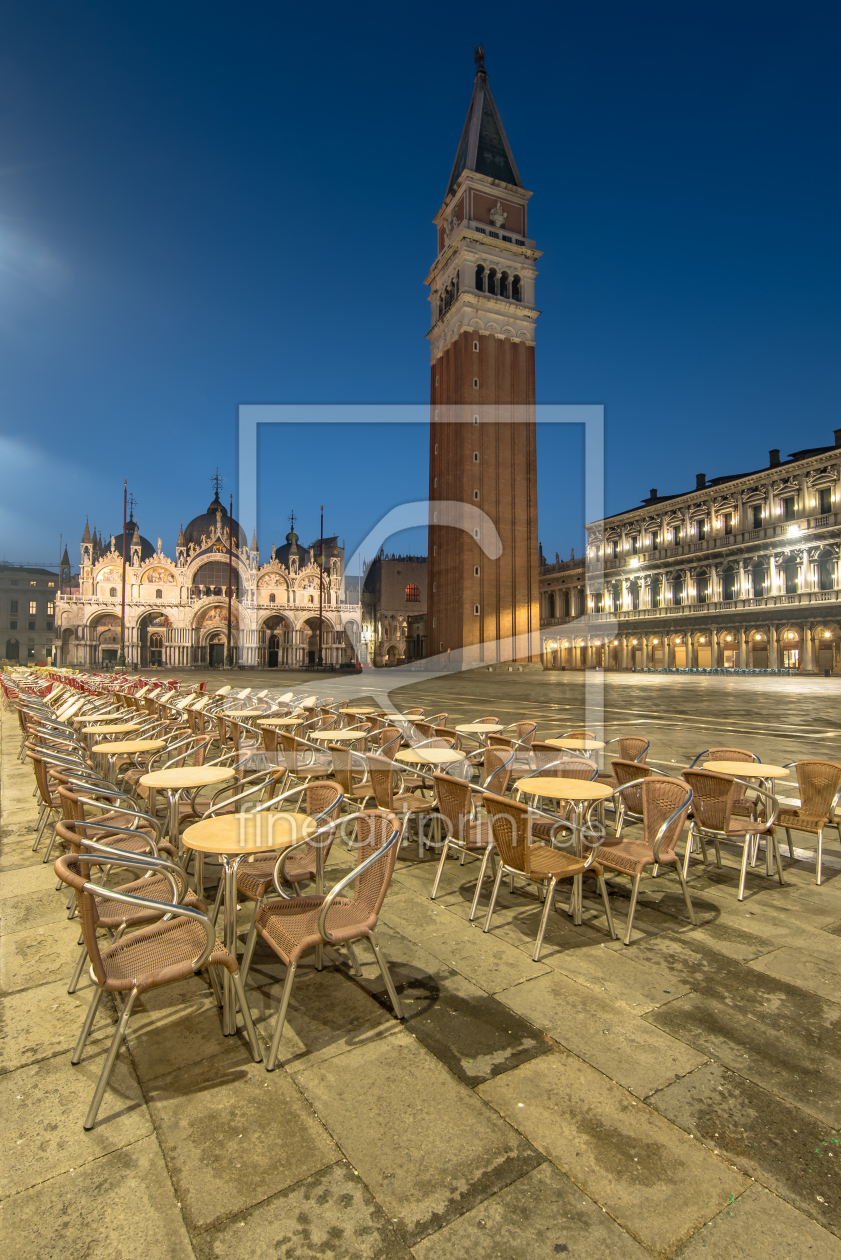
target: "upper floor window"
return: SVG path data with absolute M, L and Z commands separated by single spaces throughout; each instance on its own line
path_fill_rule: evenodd
M 830 486 L 819 490 L 819 513 L 826 514 L 832 511 L 832 492 Z
M 115 598 L 117 594 L 117 589 L 112 586 L 109 590 L 109 597 Z
M 676 525 L 673 529 L 673 545 L 678 546 L 681 542 L 681 525 Z
M 696 528 L 696 533 L 698 540 L 704 540 L 706 537 L 707 527 L 707 523 L 706 519 L 701 519 L 697 521 Z
M 269 596 L 269 604 L 275 604 L 276 602 L 276 594 L 274 593 L 270 593 Z
M 795 516 L 795 500 L 794 496 L 789 496 L 783 499 L 784 520 L 789 521 L 794 520 Z
M 55 606 L 53 601 L 47 601 L 47 616 L 53 616 L 55 611 Z
M 485 291 L 485 268 L 483 264 L 478 264 L 475 273 L 475 287 L 478 291 L 483 292 Z
M 521 279 L 518 275 L 512 276 L 511 285 L 511 298 L 515 301 L 522 301 L 522 290 Z
M 732 535 L 733 531 L 733 515 L 731 511 L 724 514 L 724 531 L 725 535 Z
M 12 615 L 16 615 L 18 612 L 18 600 L 11 600 L 10 605 L 10 611 Z
M 29 611 L 30 615 L 35 615 L 37 611 L 37 602 L 33 600 L 29 601 Z
M 155 591 L 155 598 L 158 599 L 162 599 L 162 590 L 159 589 Z
M 637 554 L 638 548 L 638 539 L 636 535 L 631 535 L 630 540 L 630 550 L 632 555 Z
M 497 295 L 498 289 L 498 283 L 497 272 L 495 268 L 490 268 L 487 274 L 487 292 L 493 295 Z
M 509 274 L 505 271 L 500 273 L 499 286 L 499 295 L 505 298 L 509 297 Z
M 409 583 L 405 589 L 405 598 L 406 602 L 420 602 L 420 593 L 419 586 L 415 583 Z
M 758 529 L 762 527 L 762 504 L 756 504 L 752 506 L 752 529 Z
M 616 559 L 618 556 L 618 541 L 614 539 L 610 544 L 610 554 L 611 558 Z

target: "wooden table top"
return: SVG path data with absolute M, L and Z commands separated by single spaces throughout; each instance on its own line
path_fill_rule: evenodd
M 367 737 L 367 732 L 344 729 L 338 730 L 325 730 L 310 732 L 310 738 L 321 740 L 325 740 L 329 742 L 356 741 L 365 740 Z
M 140 740 L 116 741 L 114 742 L 94 745 L 92 749 L 93 753 L 113 754 L 118 753 L 130 754 L 154 750 L 164 747 L 164 741 L 157 739 L 142 739 Z
M 296 716 L 284 716 L 264 717 L 257 724 L 261 726 L 265 725 L 280 726 L 299 726 L 307 721 L 306 715 Z
M 143 776 L 139 781 L 145 787 L 168 789 L 190 788 L 220 784 L 235 777 L 234 769 L 212 766 L 197 766 L 165 769 L 151 772 Z
M 128 722 L 130 723 L 109 724 L 89 726 L 82 728 L 82 733 L 87 734 L 122 734 L 135 730 L 140 723 L 136 722 Z
M 744 778 L 766 778 L 770 779 L 790 777 L 790 769 L 770 764 L 736 761 L 722 761 L 711 761 L 704 763 L 703 769 Z
M 315 819 L 306 814 L 275 811 L 266 811 L 258 814 L 245 813 L 200 820 L 187 828 L 183 835 L 184 846 L 201 852 L 223 854 L 253 854 L 269 852 L 290 846 L 312 834 L 316 829 Z
M 114 723 L 118 715 L 115 713 L 99 715 L 94 714 L 89 716 L 83 715 L 77 716 L 73 718 L 73 724 L 79 724 L 88 723 L 89 725 L 103 723 Z
M 453 749 L 431 747 L 433 748 L 409 748 L 397 753 L 395 760 L 407 763 L 441 765 L 465 760 L 465 755 Z
M 236 720 L 264 715 L 268 711 L 262 708 L 252 709 L 234 710 L 228 710 L 224 711 L 223 716 L 227 719 L 231 719 Z
M 527 794 L 565 801 L 596 801 L 606 799 L 612 795 L 612 788 L 600 783 L 563 777 L 534 776 L 518 780 L 514 786 L 517 790 Z
M 456 726 L 456 731 L 460 733 L 469 734 L 477 733 L 494 734 L 501 732 L 504 728 L 502 724 L 476 723 L 469 723 Z
M 548 745 L 562 750 L 585 751 L 593 751 L 605 748 L 605 743 L 599 740 L 568 737 L 562 737 L 560 738 L 550 738 L 545 741 Z

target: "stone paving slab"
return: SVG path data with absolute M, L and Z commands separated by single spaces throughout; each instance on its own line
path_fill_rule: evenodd
M 77 1260 L 136 1260 L 143 1255 L 158 1260 L 193 1260 L 195 1256 L 156 1137 L 150 1135 L 58 1176 L 54 1176 L 0 1203 L 0 1232 L 5 1260 Z
M 644 1098 L 706 1062 L 706 1056 L 649 1024 L 623 1006 L 556 972 L 498 994 L 499 1000 L 547 1032 L 557 1042 L 640 1098 Z
M 735 1165 L 835 1233 L 841 1234 L 841 1128 L 822 1124 L 812 1116 L 718 1064 L 709 1064 L 651 1097 L 651 1105 L 717 1153 L 722 1153 Z
M 188 1226 L 199 1233 L 281 1191 L 340 1158 L 340 1151 L 285 1071 L 266 1072 L 234 1038 L 230 1043 L 219 1055 L 154 1079 L 147 1086 L 148 1107 Z
M 475 1093 L 460 1083 L 407 1031 L 401 1036 L 374 1043 L 296 1073 L 296 1081 L 389 1217 L 394 1218 L 403 1237 L 411 1245 L 445 1225 L 543 1161 L 518 1131 L 482 1104 Z
M 479 1087 L 478 1093 L 522 1132 L 542 1152 L 654 1255 L 668 1255 L 678 1244 L 713 1217 L 730 1198 L 746 1190 L 749 1180 L 591 1067 L 566 1052 L 560 1051 L 536 1060 Z
M 342 1160 L 302 1180 L 200 1240 L 199 1256 L 204 1260 L 240 1260 L 245 1255 L 251 1260 L 323 1260 L 328 1257 L 344 1260 L 409 1260 L 412 1255 L 392 1223 L 370 1193 L 361 1178 Z
M 559 1255 L 597 1257 L 601 1260 L 642 1260 L 650 1254 L 615 1223 L 613 1219 L 552 1164 L 547 1162 L 460 1217 L 453 1223 L 412 1248 L 416 1260 L 493 1260 L 515 1257 L 519 1260 L 547 1260 Z
M 724 1257 L 737 1257 L 741 1260 L 800 1260 L 809 1257 L 815 1260 L 841 1260 L 841 1242 L 761 1187 L 754 1185 L 742 1196 L 729 1205 L 677 1253 L 677 1260 L 720 1260 Z
M 81 984 L 76 994 L 68 995 L 66 979 L 33 988 L 27 988 L 0 998 L 0 1073 L 5 1072 L 50 1058 L 69 1055 L 78 1037 L 93 991 L 92 987 Z M 87 1044 L 92 1049 L 101 1039 L 110 1040 L 113 1030 L 107 1003 L 103 1002 Z

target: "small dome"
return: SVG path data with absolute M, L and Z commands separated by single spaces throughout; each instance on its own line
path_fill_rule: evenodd
M 138 534 L 141 550 L 141 563 L 151 559 L 156 553 L 156 548 L 148 539 Z M 130 517 L 126 527 L 127 540 L 126 545 L 126 560 L 130 563 L 131 556 L 130 551 L 138 525 Z M 122 557 L 123 545 L 123 536 L 121 532 L 120 535 L 115 535 L 114 549 L 118 556 Z
M 228 512 L 216 493 L 206 512 L 190 521 L 184 532 L 185 545 L 195 544 L 200 545 L 202 536 L 215 534 L 217 522 L 217 513 L 221 510 L 223 531 L 228 526 Z M 247 547 L 247 538 L 244 531 L 234 519 L 234 541 L 240 549 Z

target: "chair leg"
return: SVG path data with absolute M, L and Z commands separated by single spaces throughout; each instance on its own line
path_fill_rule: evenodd
M 533 961 L 538 962 L 550 910 L 553 904 L 555 887 L 557 882 L 556 878 L 552 878 L 546 890 L 544 906 L 534 950 L 533 955 Z
M 697 926 L 697 920 L 690 896 L 687 883 L 682 871 L 679 863 L 676 863 L 676 868 L 681 885 L 690 920 L 693 926 Z
M 42 810 L 37 829 L 36 837 L 32 847 L 33 852 L 37 850 L 40 844 L 50 812 L 45 806 Z
M 275 1070 L 292 987 L 297 966 L 297 962 L 290 962 L 287 967 L 287 972 L 274 1032 L 268 1057 L 266 1061 L 266 1070 L 270 1072 Z
M 609 931 L 612 939 L 618 939 L 614 924 L 608 893 L 606 881 L 603 875 L 597 878 L 605 910 Z
M 684 877 L 688 872 L 689 863 L 693 844 L 694 834 L 694 828 L 691 824 L 688 832 L 683 862 L 683 871 Z
M 501 861 L 495 878 L 487 913 L 485 923 L 483 927 L 483 932 L 487 933 L 490 928 L 491 920 L 502 879 L 505 870 L 504 863 Z
M 785 883 L 783 875 L 783 871 L 778 841 L 775 834 L 766 837 L 766 847 L 769 843 L 773 848 L 773 854 L 775 861 L 780 885 L 784 886 Z
M 84 1020 L 82 1028 L 71 1056 L 71 1064 L 77 1065 L 81 1060 L 85 1045 L 91 1031 L 104 991 L 98 984 L 96 989 L 92 996 L 90 1004 Z
M 246 940 L 240 967 L 240 973 L 243 985 L 246 983 L 256 942 L 256 918 L 265 898 L 260 898 L 254 902 L 254 908 L 251 922 Z
M 479 873 L 469 916 L 470 923 L 475 919 L 479 900 L 488 862 L 492 855 L 492 849 L 489 845 L 485 850 L 480 867 Z
M 714 845 L 716 857 L 716 863 L 717 869 L 722 870 L 722 865 L 720 847 L 720 843 L 718 838 L 714 836 Z
M 430 897 L 433 900 L 435 900 L 440 880 L 442 875 L 445 862 L 450 844 L 450 839 L 446 838 L 442 849 L 441 858 L 437 870 Z M 462 858 L 466 855 L 463 851 Z
M 380 946 L 375 932 L 371 931 L 369 938 L 376 960 L 391 1001 L 396 1017 L 401 1020 L 405 1018 L 404 1011 L 391 976 L 387 960 Z
M 126 1000 L 109 1048 L 83 1127 L 87 1131 L 91 1130 L 94 1126 L 98 1112 L 114 1066 L 134 1002 L 137 996 L 137 990 L 133 988 Z
M 75 993 L 83 973 L 85 963 L 88 957 L 86 945 L 82 945 L 81 951 L 70 982 L 67 992 L 71 994 Z
M 57 835 L 55 829 L 53 829 L 53 833 L 51 837 L 43 858 L 42 860 L 45 864 L 49 862 L 56 841 Z
M 263 1057 L 248 1004 L 242 980 L 240 974 L 237 972 L 232 974 L 232 979 L 237 1001 L 240 1007 L 246 1033 L 254 1062 L 260 1063 Z
M 744 840 L 742 857 L 741 861 L 738 900 L 743 902 L 746 877 L 747 865 L 752 837 L 749 833 Z
M 632 926 L 636 907 L 641 879 L 641 873 L 638 873 L 634 878 L 628 915 L 624 945 L 629 945 L 631 941 Z
M 354 948 L 352 942 L 346 942 L 345 945 L 354 973 L 358 978 L 362 978 L 362 971 Z
M 788 848 L 789 852 L 789 856 L 790 860 L 794 860 L 793 848 L 791 836 L 791 831 L 787 826 L 785 829 Z
M 822 860 L 823 832 L 821 828 L 817 833 L 816 873 L 816 881 L 817 885 L 821 885 L 822 881 Z

